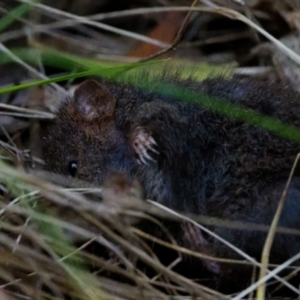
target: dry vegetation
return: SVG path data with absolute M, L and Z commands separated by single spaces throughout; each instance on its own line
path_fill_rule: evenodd
M 53 117 L 53 108 L 72 86 L 80 81 L 78 72 L 90 72 L 93 65 L 100 67 L 122 65 L 133 62 L 147 62 L 152 59 L 173 59 L 149 66 L 155 71 L 160 70 L 162 64 L 185 65 L 182 75 L 192 70 L 201 78 L 221 70 L 240 76 L 272 77 L 276 80 L 287 80 L 295 89 L 299 89 L 299 61 L 300 2 L 296 0 L 192 1 L 185 0 L 113 1 L 104 0 L 80 1 L 31 1 L 27 0 L 11 1 L 0 0 L 0 71 L 0 150 L 0 299 L 199 299 L 262 299 L 266 281 L 272 278 L 268 296 L 277 295 L 281 297 L 298 294 L 298 287 L 288 283 L 289 278 L 279 278 L 276 274 L 283 269 L 290 270 L 290 278 L 295 275 L 299 269 L 290 266 L 298 257 L 293 258 L 291 262 L 275 267 L 269 272 L 267 246 L 262 262 L 255 261 L 242 252 L 239 264 L 252 264 L 255 271 L 261 269 L 260 278 L 253 278 L 253 284 L 235 295 L 224 295 L 207 286 L 210 278 L 189 278 L 173 271 L 184 255 L 192 255 L 211 264 L 217 263 L 218 259 L 179 247 L 157 218 L 165 218 L 190 223 L 211 235 L 206 226 L 215 221 L 202 216 L 184 216 L 149 202 L 142 201 L 138 188 L 127 183 L 116 199 L 114 191 L 119 190 L 119 183 L 108 181 L 104 187 L 104 201 L 100 203 L 88 195 L 101 193 L 101 188 L 73 190 L 60 188 L 48 180 L 46 174 L 37 171 L 42 165 L 40 139 L 40 132 L 42 125 Z M 160 241 L 135 227 L 137 218 L 146 218 L 166 231 L 166 241 Z M 152 240 L 164 247 L 173 249 L 176 255 L 172 264 L 164 265 L 146 242 Z M 249 228 L 250 224 L 233 224 L 221 220 L 223 226 Z M 276 225 L 276 218 L 268 240 L 270 246 Z M 55 79 L 64 75 L 71 75 L 58 83 Z M 252 225 L 255 229 L 269 230 L 262 226 Z M 131 188 L 138 190 L 132 197 Z

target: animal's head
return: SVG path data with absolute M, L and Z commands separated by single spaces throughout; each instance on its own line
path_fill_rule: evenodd
M 56 173 L 68 176 L 72 185 L 75 184 L 77 179 L 98 184 L 102 183 L 108 171 L 118 171 L 124 169 L 123 165 L 126 154 L 126 146 L 121 132 L 116 128 L 115 119 L 115 110 L 116 100 L 107 90 L 95 81 L 91 80 L 87 80 L 80 85 L 75 91 L 73 96 L 62 103 L 58 108 L 54 122 L 47 128 L 45 137 L 43 139 L 43 152 L 46 164 L 46 170 Z

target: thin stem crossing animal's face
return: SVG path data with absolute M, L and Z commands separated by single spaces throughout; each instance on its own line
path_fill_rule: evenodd
M 94 81 L 89 80 L 81 84 L 76 90 L 73 97 L 62 103 L 57 112 L 57 116 L 54 124 L 50 125 L 48 129 L 48 133 L 44 141 L 44 155 L 46 163 L 46 169 L 56 173 L 68 176 L 72 185 L 76 185 L 77 179 L 97 184 L 101 184 L 109 170 L 115 169 L 114 165 L 118 155 L 122 152 L 120 147 L 123 136 L 116 128 L 114 116 L 115 104 L 115 100 L 111 94 Z

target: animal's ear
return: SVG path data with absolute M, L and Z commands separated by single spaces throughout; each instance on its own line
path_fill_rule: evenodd
M 74 91 L 73 100 L 75 104 L 77 109 L 83 118 L 93 120 L 91 119 L 98 118 L 109 117 L 113 115 L 115 108 L 116 101 L 114 97 L 107 90 L 94 80 L 86 80 L 78 86 L 76 90 Z

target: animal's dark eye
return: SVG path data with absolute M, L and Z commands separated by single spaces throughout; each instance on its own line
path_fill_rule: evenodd
M 75 176 L 78 168 L 78 164 L 76 160 L 74 160 L 70 162 L 68 166 L 68 170 L 69 174 L 73 177 Z

